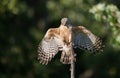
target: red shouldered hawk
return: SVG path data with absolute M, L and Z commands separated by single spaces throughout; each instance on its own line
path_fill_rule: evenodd
M 84 27 L 82 26 L 73 27 L 70 23 L 68 19 L 69 18 L 62 18 L 61 21 L 61 25 L 57 28 L 52 28 L 48 29 L 48 30 L 45 35 L 40 44 L 39 43 L 38 52 L 38 59 L 40 63 L 44 64 L 48 64 L 49 60 L 50 62 L 52 58 L 60 51 L 62 51 L 61 56 L 61 57 L 60 61 L 64 64 L 70 64 L 71 60 L 71 48 L 73 48 L 77 47 L 81 49 L 88 50 L 92 52 L 96 52 L 101 51 L 102 45 L 102 41 L 96 36 Z M 72 45 L 72 46 L 70 45 L 71 43 Z

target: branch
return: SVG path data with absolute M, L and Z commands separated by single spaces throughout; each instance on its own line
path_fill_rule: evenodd
M 71 51 L 71 65 L 70 69 L 71 73 L 71 78 L 75 78 L 74 74 L 75 76 L 75 54 L 73 48 Z

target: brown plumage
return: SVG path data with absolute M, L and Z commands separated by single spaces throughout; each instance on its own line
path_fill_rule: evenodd
M 102 43 L 99 37 L 96 36 L 84 27 L 82 26 L 73 27 L 70 23 L 68 19 L 69 18 L 62 18 L 61 23 L 61 25 L 57 28 L 52 28 L 48 29 L 48 30 L 45 35 L 40 44 L 39 43 L 38 52 L 38 59 L 40 62 L 40 63 L 44 64 L 48 64 L 49 60 L 50 62 L 52 58 L 56 55 L 58 51 L 62 51 L 61 56 L 61 57 L 60 61 L 64 64 L 70 64 L 71 60 L 71 52 L 72 54 L 71 50 L 75 47 L 77 47 L 84 50 L 88 50 L 92 52 L 96 52 L 101 51 L 102 45 Z M 70 45 L 71 43 L 72 45 L 72 46 Z

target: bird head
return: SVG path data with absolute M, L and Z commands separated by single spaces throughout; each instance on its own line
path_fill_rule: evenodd
M 61 21 L 61 25 L 67 26 L 67 27 L 71 26 L 70 22 L 68 18 L 62 18 Z

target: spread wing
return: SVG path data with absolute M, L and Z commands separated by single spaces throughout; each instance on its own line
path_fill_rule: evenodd
M 73 27 L 72 31 L 73 29 L 73 35 L 74 37 L 73 38 L 74 46 L 84 50 L 90 50 L 88 51 L 94 52 L 101 51 L 102 46 L 102 42 L 99 37 L 96 36 L 91 32 L 84 27 L 83 26 L 79 26 L 77 27 Z
M 38 52 L 38 60 L 41 62 L 39 63 L 46 64 L 50 61 L 51 61 L 51 60 L 57 53 L 57 52 L 61 50 L 62 46 L 62 41 L 53 34 L 58 34 L 56 32 L 57 30 L 56 29 L 52 29 L 52 32 L 48 30 L 45 36 L 42 40 L 40 44 L 39 43 Z M 49 38 L 46 37 L 50 36 L 49 37 Z

